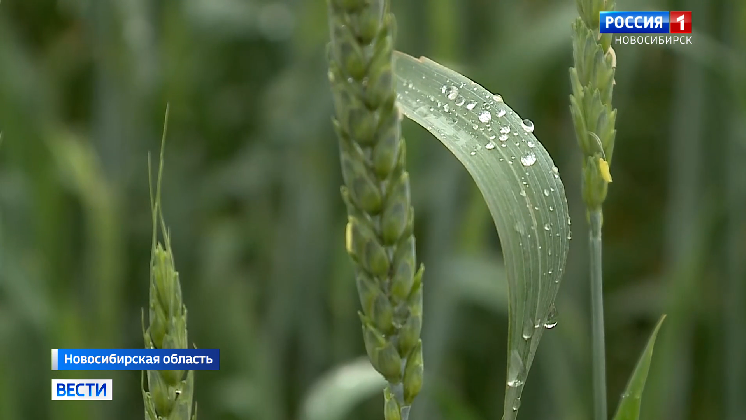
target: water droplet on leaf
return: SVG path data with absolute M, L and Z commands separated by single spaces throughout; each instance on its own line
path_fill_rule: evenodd
M 492 118 L 492 116 L 490 112 L 488 111 L 482 111 L 479 116 L 479 120 L 484 123 L 488 123 Z
M 523 372 L 524 366 L 522 361 L 520 355 L 516 349 L 511 351 L 510 359 L 508 367 L 507 384 L 510 387 L 517 387 L 523 385 L 523 382 L 519 380 L 519 376 Z
M 519 221 L 517 221 L 514 226 L 515 231 L 522 235 L 525 233 L 525 229 L 523 224 Z
M 521 403 L 521 398 L 519 397 L 517 397 L 513 403 L 512 408 L 513 411 L 518 411 L 520 407 Z
M 530 133 L 534 131 L 534 124 L 531 120 L 527 119 L 523 119 L 522 122 L 522 127 L 526 132 Z
M 557 318 L 558 316 L 557 312 L 556 307 L 553 303 L 550 308 L 549 315 L 548 313 L 547 319 L 544 323 L 544 327 L 547 329 L 551 329 L 555 327 L 556 326 L 558 322 Z
M 458 89 L 456 86 L 450 86 L 447 90 L 447 97 L 449 100 L 453 100 L 457 98 L 459 90 Z
M 524 323 L 524 325 L 522 335 L 523 340 L 528 340 L 533 336 L 534 330 L 533 326 L 530 321 L 530 319 Z
M 536 157 L 534 153 L 529 153 L 528 155 L 521 157 L 521 163 L 525 166 L 532 166 L 536 161 Z

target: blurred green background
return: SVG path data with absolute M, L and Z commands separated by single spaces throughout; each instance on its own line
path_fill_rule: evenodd
M 199 348 L 221 348 L 222 370 L 196 374 L 196 395 L 201 419 L 306 420 L 309 397 L 329 373 L 364 356 L 352 270 L 343 246 L 345 211 L 339 192 L 341 180 L 325 61 L 328 32 L 324 0 L 3 0 L 0 4 L 0 278 L 0 419 L 142 419 L 140 376 L 137 372 L 49 372 L 50 348 L 142 348 L 141 309 L 147 305 L 150 222 L 147 175 L 147 153 L 157 154 L 166 103 L 171 105 L 163 200 L 189 316 L 189 337 Z M 657 344 L 643 405 L 644 420 L 746 419 L 746 3 L 741 0 L 618 1 L 618 10 L 693 10 L 693 46 L 616 45 L 618 132 L 610 192 L 605 209 L 605 292 L 609 402 L 613 408 L 659 314 L 669 314 Z M 584 211 L 579 194 L 580 161 L 568 109 L 568 70 L 572 62 L 570 25 L 576 14 L 574 1 L 392 0 L 399 27 L 397 48 L 413 55 L 425 55 L 450 66 L 502 96 L 519 114 L 536 122 L 536 134 L 555 159 L 568 192 L 574 232 L 567 269 L 558 298 L 559 325 L 545 335 L 524 392 L 521 419 L 583 420 L 591 418 L 589 289 Z M 435 139 L 411 122 L 405 122 L 419 253 L 426 266 L 424 332 L 426 387 L 412 410 L 413 420 L 500 419 L 505 381 L 507 310 L 499 241 L 485 204 L 464 169 Z M 116 385 L 113 402 L 49 402 L 50 378 L 113 377 Z M 382 419 L 382 394 L 376 389 L 341 419 Z M 334 419 L 330 410 L 352 400 L 357 376 L 322 401 L 319 418 Z

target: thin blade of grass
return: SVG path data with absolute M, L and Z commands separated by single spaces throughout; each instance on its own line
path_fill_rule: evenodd
M 664 314 L 660 319 L 655 327 L 629 381 L 618 407 L 614 420 L 636 420 L 639 418 L 641 399 L 651 362 L 655 343 L 658 332 L 662 324 L 666 317 Z
M 319 379 L 311 388 L 306 396 L 302 411 L 302 420 L 341 420 L 349 417 L 351 410 L 359 403 L 381 393 L 381 389 L 386 385 L 386 381 L 371 365 L 367 358 L 360 358 L 340 366 Z
M 445 145 L 464 166 L 475 181 L 489 208 L 500 238 L 508 281 L 509 299 L 509 319 L 508 358 L 504 419 L 512 419 L 516 417 L 524 384 L 545 326 L 554 327 L 554 302 L 565 265 L 570 235 L 569 213 L 564 188 L 552 159 L 533 134 L 533 123 L 521 119 L 502 99 L 465 77 L 424 57 L 419 60 L 397 51 L 394 58 L 397 98 L 400 110 L 408 117 L 428 130 Z

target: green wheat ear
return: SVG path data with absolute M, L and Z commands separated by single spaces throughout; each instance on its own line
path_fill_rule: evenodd
M 175 268 L 172 250 L 162 211 L 160 196 L 168 115 L 167 106 L 162 138 L 158 174 L 155 197 L 153 197 L 150 158 L 148 162 L 148 169 L 153 229 L 151 250 L 149 302 L 149 326 L 145 326 L 144 313 L 142 321 L 145 345 L 146 349 L 188 349 L 187 326 L 187 311 L 183 303 L 178 273 Z M 196 420 L 196 407 L 193 402 L 193 393 L 194 371 L 168 370 L 166 371 L 148 371 L 142 375 L 141 384 L 144 402 L 146 420 Z M 165 248 L 157 239 L 159 227 L 164 240 Z M 145 376 L 147 376 L 147 391 L 145 387 Z
M 396 107 L 392 60 L 394 33 L 394 20 L 387 0 L 328 0 L 331 40 L 328 51 L 329 70 L 328 74 L 336 110 L 334 124 L 339 142 L 343 180 L 342 195 L 347 207 L 346 248 L 355 265 L 357 286 L 362 307 L 361 318 L 365 347 L 372 366 L 388 380 L 389 386 L 385 391 L 385 420 L 407 420 L 411 403 L 421 389 L 423 377 L 422 347 L 420 339 L 422 320 L 422 267 L 417 270 L 413 224 L 414 214 L 410 201 L 410 183 L 405 167 L 405 143 L 400 134 L 401 115 Z

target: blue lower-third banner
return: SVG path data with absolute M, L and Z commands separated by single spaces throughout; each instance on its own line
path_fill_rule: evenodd
M 52 370 L 220 370 L 220 349 L 51 349 L 51 360 Z

